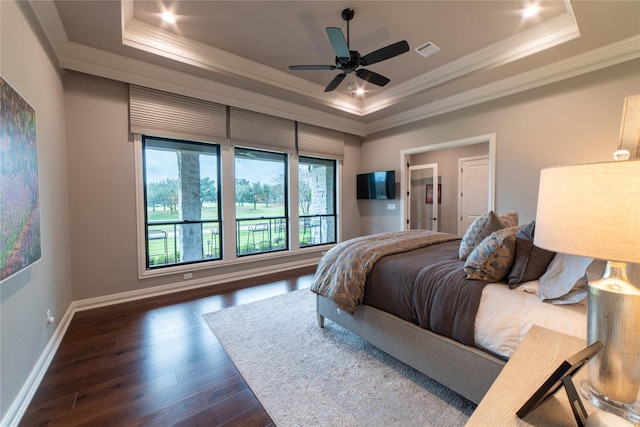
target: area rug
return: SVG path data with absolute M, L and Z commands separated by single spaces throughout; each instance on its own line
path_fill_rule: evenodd
M 301 426 L 463 426 L 476 407 L 473 403 L 374 347 L 345 329 L 327 320 L 324 329 L 318 328 L 315 310 L 315 296 L 310 290 L 304 289 L 256 302 L 205 314 L 204 318 L 276 425 L 280 427 Z

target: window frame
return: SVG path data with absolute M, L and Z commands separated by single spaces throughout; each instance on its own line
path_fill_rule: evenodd
M 236 257 L 250 257 L 262 254 L 286 251 L 290 250 L 289 226 L 290 222 L 290 211 L 289 207 L 290 191 L 290 183 L 289 179 L 291 163 L 289 154 L 285 152 L 273 151 L 249 147 L 237 146 L 233 148 L 234 168 L 234 193 L 235 207 L 234 219 L 236 226 L 236 247 L 235 253 Z M 237 178 L 235 167 L 235 163 L 240 150 L 256 153 L 256 157 L 260 160 L 260 156 L 276 156 L 281 157 L 284 164 L 283 191 L 283 201 L 284 213 L 282 217 L 267 216 L 238 218 L 237 213 L 237 189 L 235 189 L 235 185 Z M 251 222 L 256 221 L 261 221 L 249 226 L 249 233 L 253 233 L 253 241 L 255 246 L 255 234 L 259 232 L 264 233 L 263 229 L 256 228 L 264 226 L 264 222 L 268 220 L 268 231 L 270 250 L 255 250 L 249 253 L 248 248 L 250 237 L 247 235 L 247 251 L 242 253 L 242 239 L 240 235 L 240 230 L 241 226 L 239 221 Z M 284 248 L 272 248 L 272 225 L 277 227 L 282 219 L 284 219 Z
M 321 214 L 304 214 L 298 213 L 298 221 L 304 223 L 302 236 L 305 236 L 306 228 L 310 228 L 310 241 L 314 240 L 314 227 L 320 227 L 320 236 L 323 235 L 322 228 L 322 222 L 324 218 L 333 218 L 333 236 L 331 241 L 323 242 L 322 236 L 318 243 L 309 243 L 299 248 L 307 248 L 332 244 L 336 244 L 338 240 L 338 226 L 337 203 L 338 183 L 337 179 L 338 173 L 338 161 L 334 159 L 324 158 L 306 155 L 299 155 L 297 165 L 298 171 L 301 163 L 307 164 L 318 163 L 316 164 L 328 163 L 332 163 L 332 178 L 333 184 L 332 201 L 333 212 Z M 298 181 L 297 190 L 299 195 L 300 187 L 300 176 L 298 176 Z M 302 159 L 310 159 L 306 162 L 303 162 Z M 315 221 L 320 221 L 316 225 Z M 303 241 L 300 239 L 299 244 Z M 311 220 L 309 224 L 306 223 Z
M 144 214 L 145 270 L 153 270 L 222 260 L 224 258 L 223 241 L 222 205 L 221 174 L 221 149 L 219 144 L 152 136 L 142 135 L 142 185 Z M 146 180 L 147 161 L 146 156 L 147 147 L 175 151 L 190 151 L 212 155 L 217 158 L 216 173 L 216 190 L 217 194 L 216 219 L 207 218 L 195 220 L 186 220 L 150 221 L 148 215 L 148 188 Z M 204 226 L 215 222 L 216 233 L 210 228 L 212 240 L 215 235 L 217 242 L 211 241 L 211 246 L 219 248 L 220 256 L 208 258 L 204 254 L 202 259 L 191 261 L 186 261 L 160 264 L 156 266 L 151 266 L 150 240 L 162 239 L 162 237 L 150 239 L 150 227 L 172 225 L 174 229 L 174 236 L 177 236 L 177 229 L 184 225 L 191 225 L 200 224 L 203 236 L 205 235 Z M 167 235 L 164 231 L 165 257 L 168 258 Z M 174 257 L 177 253 L 177 243 L 174 237 Z
M 192 141 L 220 145 L 220 158 L 221 164 L 219 168 L 221 192 L 219 204 L 221 211 L 221 233 L 224 233 L 222 242 L 223 258 L 219 260 L 172 266 L 154 269 L 146 269 L 145 209 L 144 190 L 143 155 L 142 134 L 134 133 L 133 137 L 136 211 L 136 230 L 138 279 L 142 280 L 180 274 L 184 274 L 183 280 L 191 282 L 195 286 L 204 286 L 239 278 L 236 268 L 227 273 L 229 267 L 244 265 L 255 265 L 259 267 L 262 263 L 271 261 L 282 262 L 283 268 L 287 265 L 300 265 L 294 256 L 301 255 L 319 257 L 334 244 L 324 244 L 315 246 L 299 247 L 299 231 L 298 182 L 298 155 L 288 153 L 288 171 L 289 229 L 289 249 L 284 251 L 260 253 L 250 257 L 237 257 L 234 250 L 236 238 L 234 229 L 235 217 L 235 188 L 233 166 L 233 150 L 226 141 L 209 142 L 205 141 Z M 335 179 L 336 243 L 342 240 L 341 219 L 341 189 L 343 161 L 336 159 Z M 222 269 L 215 279 L 210 275 L 197 279 L 191 279 L 191 273 L 202 270 L 216 270 Z M 225 198 L 225 194 L 232 192 L 233 196 Z M 186 139 L 176 139 L 181 142 Z

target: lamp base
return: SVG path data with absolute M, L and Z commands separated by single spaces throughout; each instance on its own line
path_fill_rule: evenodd
M 632 404 L 628 404 L 617 402 L 598 392 L 591 387 L 588 380 L 583 380 L 580 385 L 581 393 L 596 407 L 602 410 L 619 416 L 633 423 L 640 423 L 640 402 L 637 401 Z
M 588 318 L 587 336 L 588 344 L 599 340 L 604 346 L 588 364 L 589 381 L 581 384 L 582 393 L 598 408 L 615 414 L 635 423 L 640 423 L 640 290 L 628 281 L 626 274 L 626 263 L 608 261 L 603 277 L 599 280 L 589 283 Z

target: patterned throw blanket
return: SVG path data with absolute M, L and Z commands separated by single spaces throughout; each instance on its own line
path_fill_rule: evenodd
M 340 243 L 328 251 L 319 263 L 311 290 L 332 300 L 336 306 L 353 315 L 364 298 L 364 288 L 368 274 L 379 259 L 385 256 L 408 251 L 436 244 L 460 239 L 455 235 L 424 230 L 405 231 L 384 233 L 356 238 Z

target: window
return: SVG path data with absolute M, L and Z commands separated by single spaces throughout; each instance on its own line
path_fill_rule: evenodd
M 150 88 L 129 85 L 129 128 L 135 140 L 138 255 L 139 278 L 150 277 L 234 264 L 251 264 L 246 257 L 256 254 L 273 253 L 273 258 L 286 259 L 289 251 L 320 252 L 319 245 L 336 243 L 338 230 L 337 182 L 341 175 L 340 161 L 344 158 L 345 133 L 332 129 Z M 291 175 L 302 177 L 291 182 Z
M 270 152 L 244 148 L 235 148 L 235 188 L 236 252 L 238 256 L 285 250 L 289 247 L 288 243 L 287 174 L 288 167 L 287 154 Z
M 305 247 L 336 242 L 336 161 L 331 160 L 299 156 L 298 169 L 299 180 L 298 184 L 299 202 L 300 236 L 300 247 Z
M 193 263 L 222 258 L 222 242 L 220 206 L 220 158 L 218 145 L 173 140 L 163 138 L 143 137 L 143 159 L 146 251 L 147 269 L 176 265 Z

